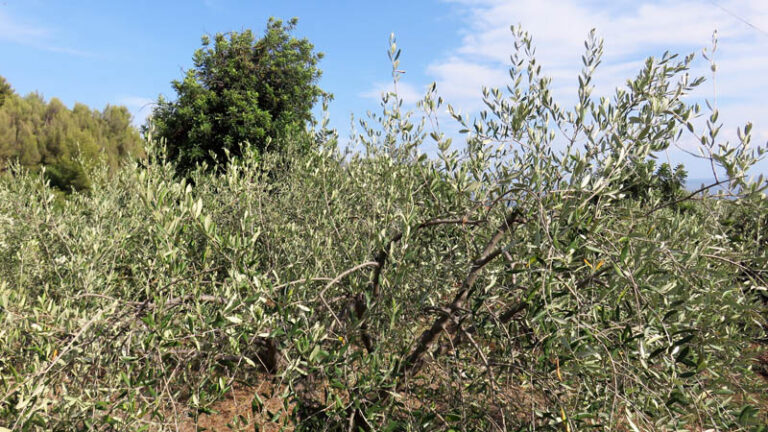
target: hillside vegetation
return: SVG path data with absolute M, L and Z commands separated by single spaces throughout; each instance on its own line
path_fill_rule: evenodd
M 7 170 L 10 164 L 17 163 L 36 172 L 45 166 L 51 184 L 64 191 L 76 190 L 83 191 L 89 189 L 89 180 L 86 174 L 89 165 L 107 166 L 114 170 L 123 161 L 132 156 L 137 157 L 143 154 L 142 143 L 138 131 L 131 125 L 131 115 L 127 108 L 120 106 L 107 106 L 103 111 L 93 110 L 78 102 L 71 110 L 55 97 L 47 102 L 36 92 L 23 97 L 15 94 L 8 83 L 0 76 L 0 172 Z
M 730 145 L 718 137 L 717 114 L 685 103 L 685 96 L 703 80 L 688 77 L 691 58 L 667 54 L 651 60 L 609 100 L 590 96 L 592 75 L 602 56 L 602 42 L 589 38 L 575 108 L 557 105 L 535 60 L 530 35 L 515 28 L 516 43 L 508 89 L 484 91 L 487 108 L 475 121 L 453 114 L 465 130 L 466 143 L 453 143 L 435 125 L 445 106 L 432 85 L 415 113 L 405 111 L 396 92 L 384 95 L 380 114 L 361 123 L 348 150 L 322 120 L 314 129 L 292 129 L 277 137 L 280 151 L 268 152 L 245 145 L 217 171 L 199 167 L 181 175 L 166 146 L 147 129 L 146 161 L 114 170 L 92 169 L 90 194 L 74 194 L 55 207 L 51 185 L 20 167 L 0 181 L 0 430 L 65 431 L 198 430 L 218 417 L 217 430 L 388 431 L 581 431 L 764 430 L 768 420 L 766 369 L 759 359 L 766 348 L 766 235 L 768 207 L 764 180 L 745 175 L 766 149 L 751 146 L 749 124 Z M 693 137 L 721 172 L 722 195 L 675 189 L 684 174 L 666 167 L 660 182 L 647 162 L 681 139 Z M 394 81 L 400 76 L 395 40 L 390 41 Z M 220 405 L 238 394 L 236 415 Z M 421 152 L 427 144 L 439 148 L 433 155 Z M 697 130 L 694 119 L 703 117 L 705 131 Z

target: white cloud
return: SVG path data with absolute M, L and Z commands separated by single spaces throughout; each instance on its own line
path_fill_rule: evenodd
M 567 76 L 574 80 L 580 66 L 579 60 L 583 50 L 583 41 L 591 28 L 596 28 L 599 35 L 605 38 L 605 56 L 604 67 L 629 60 L 638 61 L 649 55 L 658 55 L 665 49 L 698 50 L 709 45 L 712 31 L 718 29 L 721 42 L 721 51 L 748 51 L 748 58 L 753 58 L 758 48 L 768 48 L 768 37 L 754 41 L 756 31 L 709 3 L 700 0 L 652 2 L 640 4 L 625 2 L 624 7 L 609 9 L 606 2 L 578 2 L 574 0 L 542 0 L 538 2 L 453 0 L 466 8 L 464 12 L 468 17 L 461 46 L 457 47 L 454 54 L 432 66 L 433 70 L 439 70 L 441 64 L 457 62 L 455 56 L 480 65 L 505 71 L 513 46 L 513 38 L 508 26 L 520 24 L 532 34 L 538 59 L 547 73 L 555 79 Z M 737 9 L 757 22 L 764 22 L 768 28 L 768 2 L 733 0 L 729 4 L 744 3 Z
M 82 50 L 64 46 L 52 41 L 57 37 L 52 29 L 28 22 L 24 22 L 17 17 L 12 17 L 0 9 L 0 40 L 8 41 L 41 50 L 81 57 L 96 57 L 93 53 Z
M 219 0 L 203 0 L 203 3 L 205 7 L 212 8 L 219 8 L 220 6 L 221 1 Z
M 514 48 L 510 25 L 520 25 L 532 35 L 538 61 L 544 74 L 552 77 L 553 95 L 566 105 L 575 98 L 584 40 L 593 27 L 605 41 L 603 62 L 595 74 L 595 96 L 610 95 L 616 86 L 623 86 L 626 80 L 635 76 L 647 56 L 659 56 L 666 50 L 687 54 L 710 46 L 712 33 L 716 28 L 719 37 L 718 50 L 715 57 L 719 66 L 714 88 L 707 62 L 700 58 L 692 71 L 692 75 L 705 75 L 708 81 L 693 95 L 700 99 L 717 97 L 725 132 L 735 139 L 735 127 L 751 119 L 754 123 L 754 140 L 761 143 L 768 139 L 768 108 L 764 107 L 768 92 L 768 0 L 723 0 L 716 3 L 705 0 L 657 0 L 653 1 L 607 0 L 446 0 L 465 18 L 460 45 L 443 57 L 433 62 L 426 71 L 437 83 L 439 92 L 449 103 L 465 111 L 475 112 L 482 107 L 480 86 L 504 88 L 508 80 L 509 57 Z
M 497 87 L 504 85 L 508 78 L 508 72 L 503 68 L 490 66 L 484 63 L 476 62 L 460 57 L 452 57 L 432 64 L 427 68 L 427 73 L 434 77 L 439 86 L 439 92 L 447 101 L 476 99 L 481 92 L 483 86 Z
M 417 87 L 407 82 L 401 80 L 398 82 L 397 89 L 397 93 L 403 100 L 405 104 L 409 105 L 414 104 L 423 98 L 426 89 L 419 90 Z M 391 81 L 390 83 L 377 82 L 373 84 L 371 89 L 359 94 L 359 96 L 369 99 L 377 100 L 381 100 L 383 94 L 395 91 L 394 90 L 394 85 Z
M 125 96 L 117 99 L 116 103 L 119 105 L 125 105 L 133 115 L 133 121 L 134 125 L 138 126 L 144 123 L 151 113 L 155 103 L 155 100 L 149 98 L 137 96 Z
M 48 29 L 28 23 L 23 23 L 19 20 L 8 16 L 4 11 L 0 10 L 0 39 L 18 42 L 22 42 L 27 39 L 32 38 L 36 39 L 47 37 L 51 34 Z

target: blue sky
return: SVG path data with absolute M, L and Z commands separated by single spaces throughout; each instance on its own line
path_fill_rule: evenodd
M 554 94 L 567 104 L 573 100 L 585 35 L 594 27 L 605 40 L 605 59 L 597 75 L 595 95 L 609 95 L 613 88 L 633 76 L 646 56 L 659 55 L 666 49 L 683 53 L 698 52 L 710 45 L 712 32 L 717 28 L 720 40 L 716 58 L 719 65 L 716 86 L 710 81 L 695 95 L 700 98 L 717 98 L 727 137 L 735 137 L 735 126 L 752 120 L 755 142 L 766 143 L 768 133 L 768 0 L 635 0 L 418 0 L 402 1 L 281 0 L 277 1 L 191 0 L 184 1 L 0 0 L 0 72 L 20 94 L 39 90 L 46 98 L 57 97 L 70 106 L 76 101 L 101 109 L 107 104 L 126 104 L 140 123 L 159 94 L 173 98 L 170 81 L 182 76 L 202 35 L 251 28 L 260 33 L 270 15 L 281 18 L 300 17 L 297 35 L 307 37 L 326 55 L 321 64 L 324 74 L 320 86 L 336 95 L 331 107 L 332 124 L 346 137 L 351 112 L 358 116 L 378 108 L 378 95 L 388 87 L 390 68 L 386 55 L 388 34 L 394 32 L 403 51 L 400 67 L 406 71 L 400 89 L 407 102 L 415 102 L 429 83 L 436 81 L 439 95 L 465 113 L 477 112 L 481 108 L 480 88 L 505 85 L 511 44 L 509 25 L 519 23 L 532 33 L 544 72 L 553 77 Z M 670 158 L 686 162 L 692 177 L 708 177 L 705 165 L 686 156 L 681 150 L 670 149 Z M 695 73 L 707 74 L 707 63 L 699 57 Z M 680 144 L 689 149 L 693 142 Z M 759 167 L 768 172 L 768 163 Z

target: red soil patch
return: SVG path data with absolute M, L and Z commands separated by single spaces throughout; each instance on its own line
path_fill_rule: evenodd
M 254 426 L 258 426 L 258 430 L 266 432 L 293 431 L 293 426 L 289 424 L 283 400 L 280 396 L 282 389 L 272 383 L 268 378 L 256 387 L 236 386 L 223 398 L 211 407 L 213 414 L 199 414 L 195 420 L 194 415 L 179 420 L 178 432 L 225 431 L 254 431 Z M 260 410 L 252 408 L 252 404 L 257 395 L 263 404 Z

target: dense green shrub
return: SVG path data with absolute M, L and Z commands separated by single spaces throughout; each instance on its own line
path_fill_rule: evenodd
M 278 148 L 281 142 L 275 138 L 303 130 L 307 122 L 312 119 L 312 107 L 323 93 L 316 84 L 321 74 L 317 64 L 322 57 L 308 40 L 294 38 L 291 33 L 298 21 L 294 18 L 285 25 L 281 20 L 270 19 L 263 37 L 257 40 L 250 30 L 215 35 L 212 48 L 209 36 L 202 37 L 203 47 L 194 53 L 194 68 L 187 71 L 183 80 L 171 83 L 177 95 L 175 102 L 159 98 L 151 120 L 157 137 L 165 139 L 169 154 L 181 171 L 189 171 L 198 163 L 206 162 L 210 168 L 225 161 L 227 153 L 236 156 L 240 155 L 243 144 L 259 151 Z
M 634 200 L 651 200 L 653 195 L 658 195 L 658 198 L 666 202 L 671 202 L 686 195 L 686 183 L 687 173 L 682 165 L 678 164 L 673 171 L 669 163 L 663 163 L 657 168 L 656 162 L 653 159 L 645 161 L 639 162 L 633 164 L 628 168 L 634 171 L 626 185 L 622 190 L 628 197 Z
M 75 161 L 65 159 L 55 164 L 48 166 L 45 172 L 45 177 L 51 186 L 64 191 L 68 191 L 73 190 L 79 192 L 83 192 L 90 189 L 90 181 L 83 166 Z
M 763 150 L 750 150 L 748 132 L 735 147 L 706 134 L 704 143 L 729 175 L 725 195 L 698 194 L 687 197 L 693 211 L 678 212 L 662 193 L 630 200 L 623 189 L 650 179 L 629 167 L 671 144 L 697 111 L 682 100 L 699 81 L 687 81 L 689 58 L 650 59 L 635 78 L 612 98 L 595 102 L 589 95 L 591 75 L 601 56 L 601 43 L 589 39 L 576 109 L 556 105 L 533 57 L 530 36 L 517 30 L 509 93 L 491 89 L 484 92 L 489 110 L 471 125 L 466 147 L 458 150 L 441 132 L 427 128 L 442 107 L 433 87 L 421 103 L 423 118 L 402 111 L 397 94 L 384 97 L 382 114 L 356 134 L 361 152 L 340 150 L 333 133 L 319 130 L 317 147 L 285 138 L 282 152 L 261 153 L 249 148 L 218 174 L 196 169 L 181 181 L 164 148 L 150 139 L 146 165 L 121 168 L 113 178 L 103 170 L 92 174 L 92 193 L 74 196 L 56 208 L 50 187 L 20 170 L 12 181 L 0 181 L 0 426 L 22 430 L 174 430 L 209 411 L 236 386 L 254 386 L 268 380 L 285 405 L 281 412 L 255 395 L 248 401 L 253 414 L 305 430 L 759 430 L 766 423 L 765 384 L 755 372 L 753 343 L 764 336 L 765 309 L 755 293 L 766 291 L 765 273 L 740 270 L 766 265 L 761 224 L 736 227 L 730 220 L 766 213 L 765 183 L 743 176 Z M 419 152 L 425 141 L 434 140 L 440 152 L 433 159 Z M 398 79 L 397 50 L 392 44 L 393 74 Z

